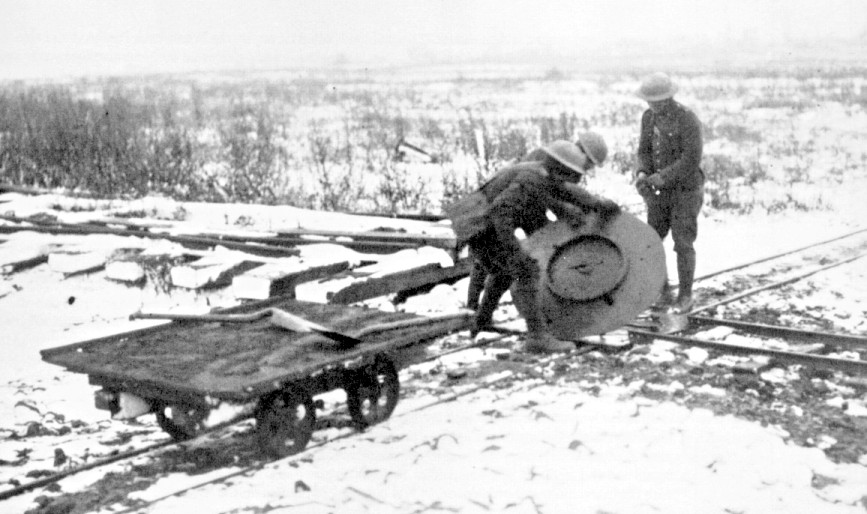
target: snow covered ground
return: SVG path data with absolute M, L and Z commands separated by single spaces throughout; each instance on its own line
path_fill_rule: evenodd
M 834 462 L 823 451 L 822 433 L 816 433 L 813 447 L 794 442 L 782 428 L 645 393 L 645 384 L 611 376 L 593 377 L 594 365 L 621 358 L 599 354 L 587 359 L 544 359 L 530 364 L 542 370 L 538 376 L 490 374 L 501 381 L 449 380 L 442 369 L 474 369 L 481 362 L 496 362 L 494 350 L 470 352 L 461 361 L 442 359 L 434 368 L 410 368 L 402 373 L 408 391 L 390 420 L 369 430 L 320 445 L 332 433 L 314 434 L 313 446 L 303 453 L 152 504 L 145 512 L 495 512 L 634 513 L 647 512 L 854 513 L 867 511 L 867 454 L 854 462 Z M 112 421 L 93 405 L 93 389 L 84 377 L 43 362 L 38 351 L 43 349 L 155 323 L 128 320 L 128 315 L 149 304 L 176 309 L 203 310 L 235 303 L 222 289 L 205 293 L 123 285 L 94 274 L 65 277 L 44 265 L 1 278 L 0 321 L 4 333 L 0 409 L 0 489 L 13 486 L 111 452 L 167 439 L 149 415 L 134 423 Z M 851 200 L 837 210 L 740 217 L 714 215 L 701 219 L 698 275 L 861 229 L 865 213 L 864 202 Z M 135 206 L 112 202 L 110 208 L 144 209 L 169 220 L 180 206 L 186 213 L 177 230 L 232 229 L 240 218 L 256 221 L 245 229 L 267 231 L 280 227 L 364 230 L 386 225 L 412 232 L 449 230 L 425 223 L 321 213 L 284 207 L 187 204 L 146 200 Z M 139 481 L 141 491 L 101 489 L 100 513 L 124 511 L 124 499 L 153 500 L 211 478 L 237 473 L 229 446 L 225 463 L 205 473 L 162 472 Z M 808 280 L 820 287 L 856 292 L 853 296 L 832 296 L 836 310 L 857 321 L 867 315 L 867 296 L 856 296 L 867 281 L 867 265 L 864 258 Z M 76 491 L 98 491 L 93 485 L 106 471 L 84 473 L 62 483 L 59 491 L 37 490 L 0 503 L 3 512 L 63 511 L 49 500 Z M 403 308 L 441 312 L 461 309 L 467 280 L 409 301 Z M 663 363 L 669 354 L 683 363 L 702 363 L 702 356 L 658 342 L 626 362 Z M 44 200 L 12 196 L 2 209 L 22 217 L 41 210 Z M 685 391 L 693 400 L 734 394 L 729 390 L 708 385 Z M 140 462 L 108 468 L 116 473 L 130 473 Z M 77 502 L 63 512 L 90 512 L 86 502 Z M 867 393 L 847 394 L 853 405 L 867 402 Z M 550 369 L 572 369 L 571 380 L 562 380 Z M 864 182 L 853 181 L 848 194 L 864 191 Z M 853 323 L 853 329 L 867 335 L 865 324 Z M 371 304 L 391 309 L 387 298 Z M 452 401 L 436 401 L 464 391 Z M 38 234 L 29 234 L 35 243 L 43 243 Z M 219 456 L 219 443 L 208 451 Z M 191 453 L 202 443 L 188 443 Z M 678 389 L 667 382 L 657 388 Z M 81 236 L 61 236 L 70 242 Z

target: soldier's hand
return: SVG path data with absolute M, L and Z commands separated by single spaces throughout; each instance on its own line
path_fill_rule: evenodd
M 636 181 L 636 188 L 639 194 L 643 197 L 653 196 L 656 192 L 655 187 L 651 183 L 649 179 L 646 174 L 640 173 Z
M 653 194 L 653 188 L 649 184 L 647 180 L 647 176 L 643 171 L 637 174 L 635 183 L 636 189 L 641 196 L 644 197 Z
M 646 180 L 648 184 L 656 190 L 662 189 L 665 184 L 661 176 L 658 173 L 648 176 Z
M 601 199 L 596 208 L 600 216 L 600 222 L 605 223 L 611 220 L 621 213 L 621 207 L 615 202 L 609 199 Z

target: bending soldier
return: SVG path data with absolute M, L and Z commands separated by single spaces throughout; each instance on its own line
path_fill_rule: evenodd
M 522 162 L 502 169 L 466 201 L 465 205 L 474 204 L 475 215 L 463 206 L 449 209 L 459 244 L 468 243 L 475 265 L 468 296 L 468 307 L 477 308 L 474 334 L 490 325 L 493 314 L 503 294 L 511 287 L 514 304 L 527 325 L 526 351 L 553 352 L 574 350 L 574 343 L 557 339 L 547 331 L 547 323 L 539 307 L 537 291 L 540 275 L 539 265 L 522 248 L 515 232 L 519 228 L 528 236 L 548 223 L 547 210 L 552 211 L 561 220 L 581 226 L 590 210 L 598 212 L 602 221 L 611 219 L 621 211 L 614 202 L 596 197 L 576 185 L 585 173 L 604 158 L 604 151 L 595 153 L 567 141 L 557 141 L 543 148 L 545 155 L 542 161 Z M 484 280 L 484 290 L 479 301 L 477 296 Z

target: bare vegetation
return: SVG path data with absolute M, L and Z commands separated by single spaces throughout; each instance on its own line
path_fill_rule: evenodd
M 627 185 L 633 170 L 638 121 L 645 105 L 631 94 L 637 76 L 574 77 L 557 68 L 536 77 L 499 79 L 458 77 L 448 80 L 376 80 L 370 76 L 281 79 L 174 79 L 158 78 L 80 82 L 63 85 L 7 84 L 0 89 L 0 181 L 14 185 L 82 191 L 108 198 L 162 195 L 180 200 L 281 204 L 320 209 L 388 213 L 440 213 L 441 207 L 485 180 L 497 168 L 554 139 L 571 139 L 588 128 L 604 133 L 612 150 L 604 172 Z M 793 69 L 790 73 L 749 71 L 737 75 L 679 76 L 682 100 L 698 113 L 704 124 L 706 148 L 703 166 L 708 178 L 708 208 L 738 211 L 828 208 L 826 198 L 805 192 L 806 187 L 839 184 L 854 171 L 863 175 L 867 154 L 845 143 L 828 126 L 816 126 L 806 133 L 796 120 L 831 110 L 854 125 L 865 116 L 867 101 L 862 70 L 810 71 Z M 399 149 L 402 142 L 411 142 L 425 153 L 413 157 Z

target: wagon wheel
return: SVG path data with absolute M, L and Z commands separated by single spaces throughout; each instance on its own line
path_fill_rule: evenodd
M 378 357 L 374 363 L 351 373 L 344 385 L 347 395 L 347 406 L 352 419 L 360 429 L 376 424 L 388 418 L 392 413 L 398 401 L 400 389 L 398 374 L 393 362 L 389 359 L 384 357 Z
M 280 458 L 298 453 L 304 449 L 311 437 L 316 422 L 315 407 L 312 397 L 306 392 L 293 389 L 286 389 L 261 400 L 256 413 L 256 436 L 258 444 L 264 453 L 276 458 Z
M 202 423 L 207 414 L 207 410 L 199 407 L 165 404 L 159 404 L 155 410 L 156 418 L 158 425 L 176 441 L 182 441 L 190 439 L 194 437 L 200 432 L 203 427 Z

